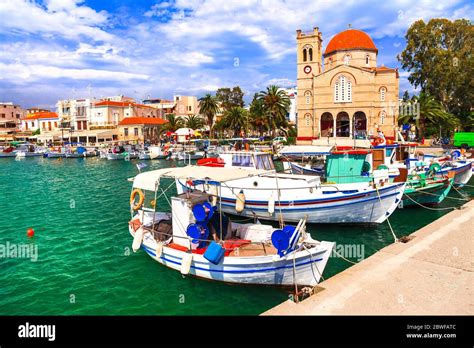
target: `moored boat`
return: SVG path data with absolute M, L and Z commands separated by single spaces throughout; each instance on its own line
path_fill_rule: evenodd
M 170 168 L 141 173 L 134 178 L 131 205 L 132 218 L 129 224 L 129 231 L 133 238 L 133 250 L 141 248 L 156 261 L 183 274 L 229 283 L 275 285 L 315 285 L 319 282 L 335 243 L 315 240 L 305 231 L 305 220 L 300 220 L 296 226 L 285 225 L 280 228 L 258 223 L 242 224 L 233 222 L 219 209 L 221 197 L 217 192 L 213 195 L 203 192 L 183 193 L 171 198 L 171 214 L 158 209 L 157 199 L 161 189 L 161 179 L 211 181 L 222 187 L 227 181 L 259 176 L 263 171 L 251 171 L 239 169 L 215 168 L 190 166 L 179 168 Z

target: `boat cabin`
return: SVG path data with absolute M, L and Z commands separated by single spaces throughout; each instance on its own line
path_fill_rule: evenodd
M 275 170 L 275 168 L 271 154 L 266 152 L 250 151 L 230 151 L 219 154 L 219 158 L 208 158 L 200 160 L 196 163 L 200 166 L 219 167 L 230 168 L 253 169 L 270 171 Z

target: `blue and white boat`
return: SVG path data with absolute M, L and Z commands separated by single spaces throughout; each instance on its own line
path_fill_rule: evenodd
M 255 176 L 226 181 L 224 185 L 216 185 L 210 181 L 186 180 L 181 179 L 177 180 L 177 187 L 178 193 L 192 192 L 196 190 L 206 192 L 219 189 L 222 202 L 222 211 L 231 214 L 268 220 L 298 222 L 301 218 L 306 218 L 308 223 L 382 223 L 392 214 L 397 207 L 402 197 L 406 182 L 406 176 L 398 183 L 396 179 L 390 183 L 388 170 L 375 170 L 372 177 L 365 181 L 342 183 L 322 182 L 319 176 L 284 174 L 271 171 Z M 191 172 L 194 167 L 188 167 Z
M 221 205 L 220 191 L 228 182 L 241 179 L 257 177 L 265 172 L 231 168 L 216 168 L 189 166 L 187 167 L 162 169 L 138 174 L 133 180 L 133 189 L 130 201 L 131 219 L 129 223 L 129 231 L 133 238 L 132 248 L 135 252 L 141 248 L 154 260 L 183 274 L 229 283 L 289 286 L 298 285 L 313 286 L 319 283 L 335 243 L 315 240 L 305 231 L 306 220 L 301 219 L 296 226 L 285 225 L 278 228 L 257 222 L 246 224 L 235 223 L 219 209 Z M 168 186 L 162 188 L 163 179 L 210 182 L 218 190 L 211 193 L 197 191 L 183 193 L 171 198 L 171 212 L 156 203 Z

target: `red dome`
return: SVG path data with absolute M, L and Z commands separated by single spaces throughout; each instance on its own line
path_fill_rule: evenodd
M 334 52 L 339 51 L 353 50 L 357 49 L 373 51 L 378 53 L 378 50 L 374 44 L 371 38 L 364 32 L 359 30 L 353 29 L 349 29 L 339 33 L 332 38 L 328 44 L 324 53 L 324 57 Z

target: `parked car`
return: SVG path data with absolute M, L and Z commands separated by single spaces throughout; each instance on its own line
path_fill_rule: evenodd
M 474 147 L 474 132 L 458 132 L 454 134 L 454 137 L 453 142 L 454 146 L 464 148 L 469 148 Z

